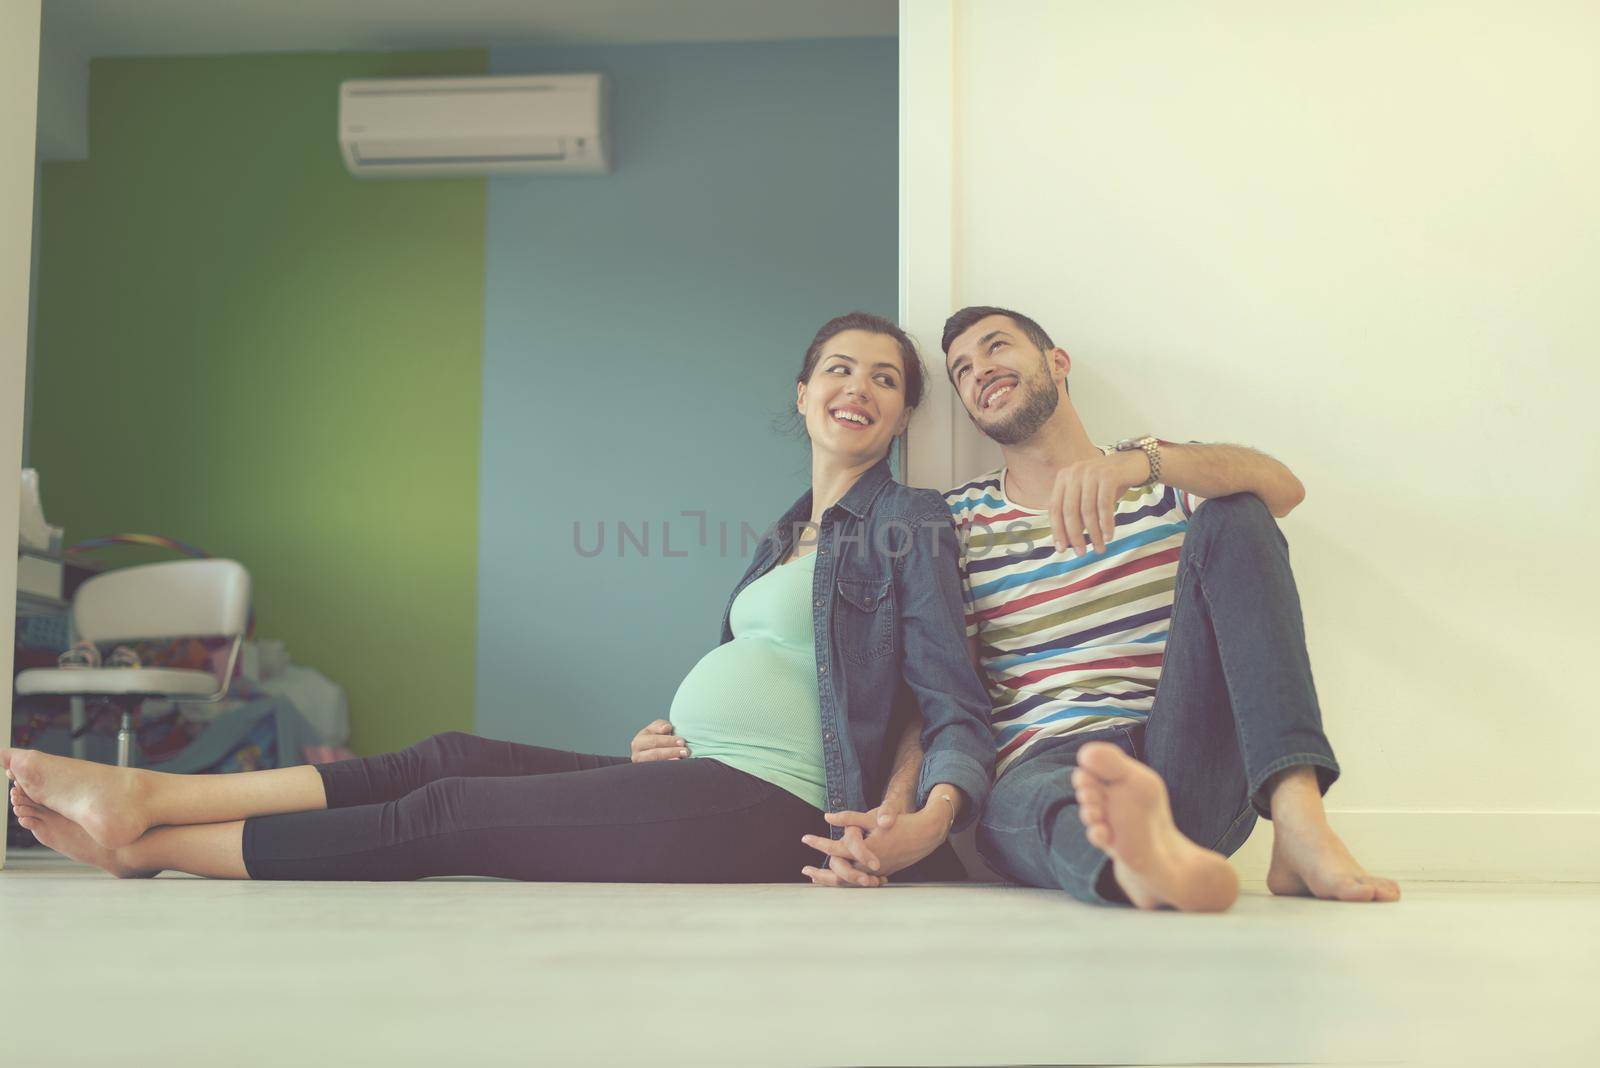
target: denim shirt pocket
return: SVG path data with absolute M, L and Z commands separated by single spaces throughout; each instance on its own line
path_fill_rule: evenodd
M 840 602 L 835 630 L 841 649 L 848 661 L 857 664 L 866 664 L 887 655 L 893 647 L 894 627 L 891 580 L 841 577 L 837 581 Z

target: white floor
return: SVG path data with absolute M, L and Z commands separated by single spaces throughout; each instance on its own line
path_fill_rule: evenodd
M 1253 886 L 1228 915 L 1195 917 L 1085 907 L 1055 893 L 1008 887 L 944 886 L 845 891 L 797 886 L 538 885 L 472 879 L 380 884 L 210 882 L 176 875 L 125 883 L 38 849 L 12 851 L 0 878 L 0 1065 L 110 1064 L 405 1064 L 586 1063 L 866 1065 L 1387 1063 L 1600 1064 L 1600 885 L 1407 884 L 1403 903 L 1380 908 L 1277 899 Z

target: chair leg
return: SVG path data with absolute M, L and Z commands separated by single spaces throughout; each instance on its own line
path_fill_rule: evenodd
M 72 733 L 72 757 L 82 760 L 87 758 L 87 743 L 83 733 L 87 722 L 86 709 L 86 699 L 80 695 L 74 695 L 69 700 L 71 729 Z
M 135 743 L 135 735 L 133 726 L 134 706 L 124 703 L 121 707 L 121 719 L 117 739 L 117 764 L 122 767 L 132 767 Z

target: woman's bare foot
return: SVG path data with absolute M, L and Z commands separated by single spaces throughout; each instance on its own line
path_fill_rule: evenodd
M 1309 767 L 1297 767 L 1282 774 L 1269 788 L 1275 839 L 1267 879 L 1268 888 L 1273 894 L 1308 896 L 1350 902 L 1392 902 L 1400 899 L 1400 888 L 1395 881 L 1366 873 L 1328 823 L 1314 771 Z
M 137 870 L 125 862 L 117 849 L 109 849 L 99 844 L 85 829 L 56 812 L 30 803 L 19 801 L 14 796 L 13 803 L 20 825 L 31 832 L 40 843 L 72 859 L 98 867 L 120 878 L 151 877 L 158 872 Z
M 1232 905 L 1238 894 L 1238 877 L 1224 857 L 1187 839 L 1174 825 L 1164 783 L 1155 772 L 1108 742 L 1091 742 L 1081 747 L 1072 779 L 1088 840 L 1112 857 L 1114 878 L 1132 903 L 1143 910 L 1166 906 L 1185 911 L 1223 911 Z
M 76 824 L 104 848 L 115 849 L 137 840 L 150 826 L 141 776 L 148 772 L 62 757 L 26 749 L 0 749 L 0 759 L 10 776 L 36 804 Z

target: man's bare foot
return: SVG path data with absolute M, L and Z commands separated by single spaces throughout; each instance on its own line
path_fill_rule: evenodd
M 1277 895 L 1313 896 L 1324 899 L 1351 902 L 1392 902 L 1400 899 L 1400 888 L 1395 881 L 1367 873 L 1328 823 L 1313 768 L 1301 766 L 1284 773 L 1269 786 L 1275 839 L 1267 879 L 1268 890 Z
M 1143 910 L 1168 906 L 1183 911 L 1223 911 L 1232 905 L 1238 894 L 1238 878 L 1226 858 L 1189 840 L 1175 827 L 1164 782 L 1152 769 L 1128 756 L 1116 745 L 1093 741 L 1080 748 L 1072 778 L 1080 814 L 1089 841 L 1112 857 L 1114 878 L 1132 903 Z
M 123 860 L 119 850 L 103 847 L 80 826 L 52 810 L 14 799 L 13 803 L 20 825 L 31 832 L 40 843 L 72 859 L 98 867 L 120 878 L 151 877 L 158 872 L 137 870 Z
M 0 749 L 0 763 L 34 803 L 75 823 L 104 848 L 115 849 L 135 841 L 150 827 L 141 774 L 137 769 L 115 767 L 23 749 Z

